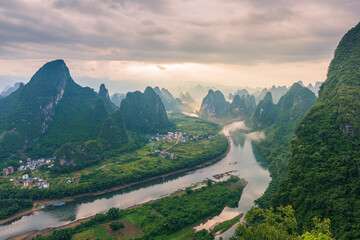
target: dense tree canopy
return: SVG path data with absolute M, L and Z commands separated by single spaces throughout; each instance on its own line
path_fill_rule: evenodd
M 279 193 L 274 196 L 272 205 L 276 206 L 289 204 L 293 205 L 300 228 L 311 226 L 313 216 L 331 219 L 333 233 L 337 239 L 360 239 L 360 233 L 360 151 L 360 114 L 360 23 L 346 34 L 340 42 L 335 52 L 335 56 L 330 65 L 326 81 L 321 87 L 317 104 L 311 108 L 296 128 L 296 138 L 292 143 L 292 154 L 290 159 L 288 175 L 285 181 L 281 184 Z

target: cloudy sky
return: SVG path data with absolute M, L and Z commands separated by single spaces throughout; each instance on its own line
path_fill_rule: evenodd
M 82 85 L 96 86 L 102 81 L 113 86 L 133 86 L 137 84 L 150 85 L 176 85 L 202 83 L 210 85 L 215 84 L 237 87 L 245 86 L 260 87 L 275 85 L 287 85 L 300 80 L 307 84 L 326 79 L 326 71 L 336 46 L 343 35 L 360 21 L 360 1 L 354 0 L 233 0 L 0 0 L 0 88 L 19 79 L 26 81 L 47 61 L 60 58 L 66 61 L 74 79 L 80 81 Z

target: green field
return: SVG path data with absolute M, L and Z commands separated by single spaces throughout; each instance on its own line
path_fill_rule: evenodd
M 184 142 L 178 141 L 174 139 L 148 142 L 145 146 L 130 153 L 124 153 L 118 156 L 106 159 L 99 164 L 70 173 L 57 175 L 51 175 L 47 170 L 36 170 L 29 174 L 33 177 L 38 177 L 44 179 L 51 184 L 49 189 L 38 189 L 37 187 L 30 189 L 23 189 L 20 187 L 13 187 L 8 178 L 2 179 L 3 184 L 0 185 L 0 199 L 14 199 L 29 200 L 58 199 L 69 196 L 74 196 L 80 194 L 96 192 L 110 188 L 140 181 L 186 168 L 190 168 L 208 161 L 215 159 L 225 153 L 228 147 L 228 142 L 225 136 L 219 133 L 221 129 L 219 125 L 197 118 L 188 117 L 184 115 L 176 115 L 170 118 L 176 127 L 176 131 L 184 133 L 189 138 Z M 176 154 L 174 159 L 159 157 L 155 150 L 163 150 L 168 148 L 167 152 Z M 4 211 L 0 218 L 5 218 L 9 216 L 8 212 Z M 15 208 L 11 213 L 13 214 L 17 212 Z M 17 177 L 22 177 L 20 172 Z
M 232 175 L 228 180 L 208 185 L 189 192 L 160 199 L 135 208 L 120 211 L 114 208 L 110 209 L 107 214 L 97 214 L 94 218 L 75 227 L 66 229 L 58 230 L 47 236 L 38 236 L 36 240 L 59 239 L 71 239 L 75 240 L 86 239 L 131 239 L 179 239 L 207 239 L 213 235 L 207 232 L 202 231 L 195 233 L 193 227 L 213 216 L 220 214 L 225 206 L 236 207 L 240 199 L 243 188 L 245 185 L 245 181 Z M 118 221 L 124 223 L 124 227 L 117 231 L 112 230 L 107 226 L 114 221 Z M 221 229 L 225 229 L 233 219 L 223 225 L 219 225 Z M 206 238 L 199 238 L 200 235 L 206 235 Z

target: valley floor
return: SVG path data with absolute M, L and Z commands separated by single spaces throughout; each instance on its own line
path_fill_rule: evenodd
M 204 221 L 208 218 L 220 213 L 225 206 L 233 207 L 237 205 L 243 189 L 245 185 L 245 181 L 233 176 L 223 182 L 214 183 L 196 190 L 186 191 L 179 192 L 168 197 L 138 205 L 121 211 L 114 217 L 110 218 L 110 211 L 105 215 L 102 214 L 79 220 L 58 228 L 49 228 L 38 231 L 34 231 L 11 238 L 13 240 L 18 240 L 31 239 L 39 234 L 48 236 L 37 238 L 38 239 L 52 239 L 53 235 L 49 235 L 55 230 L 66 229 L 67 232 L 72 235 L 71 239 L 124 239 L 133 238 L 140 239 L 145 235 L 153 239 L 187 239 L 192 239 L 196 234 L 193 227 Z M 237 222 L 241 215 L 233 219 L 217 226 L 215 231 L 222 231 Z M 123 228 L 118 231 L 111 231 L 110 224 L 115 221 L 119 221 L 123 223 Z M 179 206 L 179 202 L 184 203 Z
M 145 180 L 132 183 L 107 189 L 92 193 L 87 193 L 65 198 L 49 200 L 38 201 L 34 202 L 34 206 L 32 209 L 22 212 L 11 217 L 6 219 L 0 220 L 0 225 L 13 221 L 23 216 L 25 216 L 37 211 L 41 210 L 41 206 L 47 205 L 51 205 L 55 203 L 64 202 L 66 203 L 78 200 L 82 198 L 97 196 L 113 192 L 131 187 L 136 185 L 141 184 L 155 180 L 164 178 L 179 174 L 190 171 L 205 167 L 215 163 L 225 157 L 229 153 L 230 149 L 230 144 L 229 144 L 227 150 L 221 155 L 209 161 L 202 164 L 197 165 L 193 167 L 179 170 L 165 174 L 159 175 Z M 33 231 L 36 232 L 38 231 Z M 229 142 L 229 138 L 228 141 Z

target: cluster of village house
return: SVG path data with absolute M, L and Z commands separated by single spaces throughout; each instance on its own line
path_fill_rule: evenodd
M 214 136 L 210 135 L 206 137 L 201 135 L 197 135 L 189 136 L 185 133 L 179 132 L 169 132 L 166 134 L 161 134 L 157 133 L 157 135 L 153 136 L 151 136 L 149 140 L 150 142 L 155 141 L 160 142 L 158 141 L 166 140 L 170 140 L 179 139 L 179 142 L 184 143 L 188 141 L 195 140 L 199 140 L 205 138 L 209 138 L 209 139 L 213 137 Z
M 14 173 L 14 167 L 13 166 L 9 166 L 9 167 L 3 169 L 3 173 L 2 171 L 3 176 L 6 176 L 10 174 Z
M 151 142 L 156 141 L 158 142 L 164 140 L 177 140 L 180 142 L 185 142 L 189 140 L 190 139 L 186 136 L 186 133 L 183 134 L 182 132 L 169 132 L 166 134 L 159 134 L 158 132 L 156 136 L 151 136 L 149 140 Z M 155 149 L 155 155 L 157 155 L 159 157 L 166 158 L 175 159 L 176 157 L 174 153 L 170 153 L 165 150 L 161 151 L 157 149 L 156 151 Z
M 178 132 L 169 132 L 165 135 L 157 133 L 157 135 L 150 137 L 149 141 L 151 142 L 154 141 L 171 140 L 175 139 L 182 143 L 193 140 L 198 140 L 204 137 L 197 135 L 189 137 L 190 136 L 186 136 L 186 133 Z M 36 178 L 31 178 L 27 173 L 20 178 L 11 178 L 10 181 L 14 182 L 14 186 L 20 185 L 19 179 L 22 182 L 24 187 L 28 187 L 37 186 L 40 188 L 48 188 L 49 184 L 44 179 L 35 177 Z M 48 165 L 49 168 L 53 167 L 55 158 L 33 160 L 29 157 L 26 164 L 22 165 L 18 168 L 18 172 L 24 171 L 27 169 L 34 170 L 44 165 Z M 154 153 L 159 157 L 172 159 L 176 159 L 175 153 L 170 153 L 165 150 L 161 151 L 157 149 Z M 3 176 L 6 176 L 10 174 L 14 173 L 14 169 L 13 165 L 3 169 Z M 209 139 L 213 136 L 208 136 Z M 22 161 L 19 162 L 22 163 Z
M 49 168 L 53 167 L 54 158 L 43 159 L 45 158 L 33 160 L 30 158 L 28 158 L 27 161 L 28 162 L 24 165 L 19 165 L 21 166 L 18 168 L 18 172 L 24 171 L 28 169 L 30 170 L 34 170 L 44 165 L 48 165 Z M 3 169 L 3 176 L 6 176 L 10 174 L 14 173 L 14 168 L 13 166 L 9 166 L 9 167 Z M 20 164 L 23 162 L 20 159 Z
M 183 134 L 182 132 L 169 132 L 166 134 L 159 134 L 158 132 L 156 136 L 151 136 L 149 140 L 150 142 L 155 141 L 170 140 L 175 139 L 179 139 L 180 142 L 185 142 L 189 140 L 190 139 L 186 136 L 186 133 Z
M 36 177 L 32 178 L 29 174 L 24 174 L 21 178 L 20 180 L 22 181 L 24 187 L 33 187 L 37 186 L 39 188 L 49 188 L 50 184 L 45 180 L 41 178 Z M 17 180 L 19 179 L 14 178 L 9 180 L 15 181 L 19 184 Z
M 49 168 L 53 167 L 53 162 L 54 164 L 55 157 L 52 158 L 44 159 L 45 158 L 33 160 L 30 158 L 27 159 L 27 163 L 25 165 L 21 165 L 18 170 L 19 171 L 23 171 L 27 169 L 34 170 L 44 165 L 48 165 Z
M 15 177 L 10 179 L 11 182 L 14 182 L 14 185 L 17 186 L 23 185 L 25 187 L 31 187 L 36 186 L 40 188 L 47 188 L 49 187 L 49 183 L 47 183 L 45 179 L 35 177 L 35 178 L 30 177 L 29 174 L 25 174 L 21 177 Z M 49 169 L 53 166 L 54 158 L 44 159 L 39 159 L 33 160 L 30 158 L 28 158 L 26 164 L 22 165 L 18 168 L 18 172 L 24 171 L 28 169 L 32 171 L 44 165 L 48 165 Z M 10 174 L 14 173 L 14 169 L 13 165 L 3 169 L 3 173 L 2 171 L 3 176 L 7 176 Z M 22 161 L 20 161 L 21 165 Z
M 160 142 L 158 141 L 169 140 L 173 140 L 178 139 L 179 142 L 184 143 L 188 141 L 197 140 L 204 138 L 204 136 L 197 135 L 191 136 L 187 136 L 187 134 L 186 133 L 178 132 L 169 132 L 166 134 L 159 134 L 158 132 L 156 136 L 151 136 L 149 140 L 150 142 L 155 141 Z M 176 159 L 176 157 L 174 153 L 170 153 L 165 150 L 161 151 L 157 149 L 156 151 L 155 149 L 155 154 L 159 157 L 165 158 Z M 211 135 L 206 138 L 212 138 L 213 136 L 212 137 Z
M 175 159 L 176 157 L 174 153 L 170 153 L 165 150 L 161 151 L 159 150 L 155 150 L 155 154 L 159 157 L 166 158 Z

